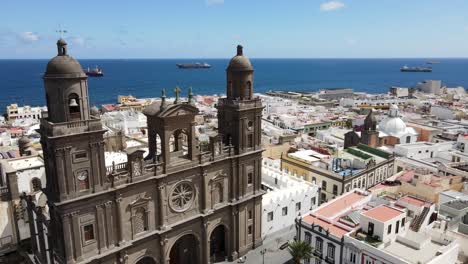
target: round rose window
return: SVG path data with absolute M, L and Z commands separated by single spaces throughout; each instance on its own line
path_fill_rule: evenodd
M 172 209 L 176 211 L 183 211 L 189 208 L 194 200 L 195 192 L 193 187 L 190 183 L 186 182 L 182 182 L 180 183 L 179 183 L 174 187 L 172 192 L 170 196 L 170 201 Z

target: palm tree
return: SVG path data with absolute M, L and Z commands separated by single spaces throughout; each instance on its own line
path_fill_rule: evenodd
M 294 263 L 299 264 L 301 263 L 301 260 L 313 258 L 312 252 L 313 250 L 309 243 L 308 243 L 304 241 L 298 240 L 296 241 L 290 242 L 288 246 L 288 250 L 293 259 Z

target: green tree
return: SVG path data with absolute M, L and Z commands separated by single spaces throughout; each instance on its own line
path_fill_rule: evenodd
M 313 258 L 313 248 L 307 242 L 298 240 L 299 241 L 294 241 L 289 243 L 288 248 L 288 250 L 293 259 L 294 263 L 299 264 L 300 264 L 302 260 L 307 259 Z

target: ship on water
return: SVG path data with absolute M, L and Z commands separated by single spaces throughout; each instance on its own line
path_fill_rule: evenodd
M 211 65 L 206 63 L 183 63 L 179 64 L 176 64 L 177 67 L 183 69 L 200 69 L 211 68 Z
M 409 67 L 405 65 L 401 68 L 400 69 L 401 72 L 432 72 L 432 67 Z
M 90 69 L 89 67 L 84 71 L 87 76 L 92 77 L 101 77 L 103 76 L 103 72 L 102 69 L 97 66 L 96 65 L 94 69 Z

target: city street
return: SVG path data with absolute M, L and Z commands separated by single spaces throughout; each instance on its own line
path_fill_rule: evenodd
M 249 252 L 246 256 L 245 262 L 241 262 L 238 260 L 231 262 L 221 262 L 224 263 L 234 263 L 257 264 L 261 264 L 265 263 L 272 264 L 281 264 L 292 263 L 290 254 L 286 248 L 282 250 L 280 248 L 284 243 L 288 241 L 293 239 L 295 234 L 295 229 L 292 225 L 290 229 L 281 231 L 276 233 L 269 237 L 265 238 L 263 245 Z M 264 257 L 264 261 L 262 252 L 265 252 Z

